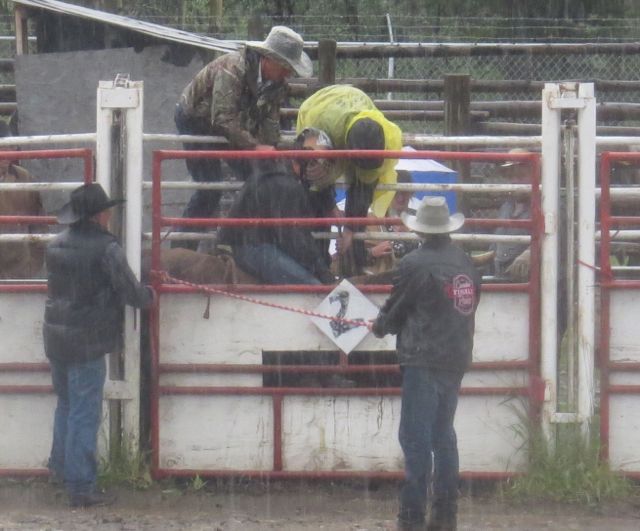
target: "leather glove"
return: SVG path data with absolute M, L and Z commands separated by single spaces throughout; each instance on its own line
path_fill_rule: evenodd
M 386 335 L 385 334 L 382 329 L 380 322 L 378 319 L 377 319 L 372 322 L 371 326 L 371 330 L 375 337 L 380 338 L 384 337 Z
M 336 278 L 329 270 L 323 269 L 324 270 L 320 270 L 317 274 L 318 279 L 324 284 L 335 284 L 336 282 Z
M 513 281 L 527 281 L 529 276 L 531 256 L 530 255 L 530 249 L 527 249 L 521 253 L 506 270 L 506 272 Z

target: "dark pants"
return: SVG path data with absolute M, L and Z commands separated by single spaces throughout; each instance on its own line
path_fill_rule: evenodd
M 348 217 L 367 217 L 377 183 L 378 182 L 369 184 L 358 181 L 355 177 L 352 177 L 352 182 L 346 193 L 345 214 Z M 365 243 L 363 240 L 354 240 L 352 246 L 352 253 L 354 265 L 353 270 L 341 272 L 341 274 L 348 276 L 362 274 L 363 269 L 367 262 Z M 351 231 L 356 232 L 361 229 L 357 227 L 350 227 Z
M 48 467 L 55 476 L 62 478 L 71 496 L 90 495 L 95 491 L 97 476 L 97 436 L 102 414 L 102 403 L 106 369 L 105 356 L 86 362 L 67 363 L 50 359 L 53 386 L 57 399 L 54 422 L 53 441 Z
M 193 194 L 183 212 L 183 218 L 206 218 L 214 216 L 217 212 L 222 192 L 217 190 L 196 190 Z M 221 160 L 217 159 L 199 158 L 201 159 L 186 159 L 186 166 L 194 182 L 222 182 L 223 176 Z M 190 118 L 183 113 L 181 106 L 177 104 L 175 109 L 174 120 L 179 134 L 215 136 L 208 120 Z M 226 161 L 238 178 L 245 180 L 251 172 L 251 166 L 248 161 L 240 160 L 229 160 Z M 186 142 L 183 147 L 187 150 L 211 150 L 228 149 L 227 145 L 194 143 Z M 197 249 L 197 242 L 181 242 L 178 246 Z M 188 227 L 189 232 L 204 230 L 196 227 Z
M 423 367 L 403 367 L 401 419 L 399 433 L 399 439 L 405 458 L 405 479 L 401 487 L 399 521 L 408 524 L 418 524 L 424 521 L 427 503 L 428 486 L 431 482 L 433 469 L 433 490 L 432 511 L 442 517 L 457 514 L 458 481 L 459 465 L 456 433 L 453 424 L 462 374 Z

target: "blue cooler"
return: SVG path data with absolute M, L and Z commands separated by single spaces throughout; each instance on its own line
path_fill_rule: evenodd
M 456 183 L 458 180 L 458 173 L 438 162 L 430 159 L 400 159 L 396 167 L 397 170 L 405 170 L 411 173 L 414 183 Z M 457 211 L 455 191 L 437 192 L 423 192 L 415 192 L 410 206 L 413 208 L 416 204 L 426 196 L 441 196 L 445 197 L 449 209 L 452 214 Z M 338 186 L 336 188 L 336 201 L 343 210 L 343 202 L 346 194 L 345 189 Z M 412 147 L 405 147 L 402 151 L 415 151 Z

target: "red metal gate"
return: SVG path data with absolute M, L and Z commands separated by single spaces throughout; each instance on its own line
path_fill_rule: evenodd
M 640 440 L 638 434 L 637 413 L 640 403 L 640 331 L 637 325 L 637 304 L 640 299 L 640 280 L 619 278 L 611 263 L 613 232 L 631 227 L 640 228 L 640 216 L 626 216 L 612 215 L 611 200 L 611 177 L 613 165 L 624 162 L 636 165 L 640 163 L 640 153 L 618 152 L 604 152 L 601 156 L 600 172 L 601 188 L 600 215 L 601 240 L 600 257 L 600 269 L 601 309 L 599 357 L 600 381 L 600 432 L 603 457 L 609 461 L 613 469 L 632 477 L 640 478 L 640 466 L 637 456 L 637 451 Z M 633 322 L 628 322 L 628 315 Z
M 52 397 L 53 391 L 51 384 L 34 383 L 40 374 L 49 372 L 49 366 L 45 360 L 43 347 L 39 348 L 37 352 L 27 352 L 16 350 L 6 335 L 3 339 L 3 350 L 0 356 L 0 397 L 7 399 L 12 396 L 21 396 L 20 404 L 27 409 L 32 408 L 37 410 L 43 406 L 41 399 L 45 397 Z M 43 466 L 17 466 L 13 463 L 23 460 L 17 456 L 23 449 L 33 453 L 31 446 L 25 443 L 41 437 L 49 441 L 50 433 L 37 433 L 44 426 L 33 426 L 30 417 L 22 417 L 16 425 L 16 431 L 9 430 L 6 418 L 3 433 L 3 451 L 0 457 L 0 476 L 23 476 L 46 475 L 49 471 Z M 89 149 L 54 149 L 50 150 L 16 151 L 0 151 L 0 160 L 23 160 L 77 158 L 84 162 L 84 180 L 89 183 L 93 177 L 93 152 Z M 29 294 L 46 294 L 46 283 L 13 282 L 9 284 L 0 282 L 0 298 L 19 297 L 15 304 L 24 305 Z M 57 224 L 56 217 L 30 216 L 14 216 L 0 215 L 0 225 L 31 224 Z M 25 333 L 40 333 L 31 330 L 32 324 L 37 324 L 45 309 L 42 305 L 42 311 L 28 317 L 35 322 L 19 323 Z M 47 455 L 30 456 L 29 460 L 45 463 Z M 41 361 L 24 362 L 24 358 L 41 359 Z M 6 415 L 11 415 L 11 411 L 6 411 Z M 42 341 L 37 341 L 39 347 Z M 17 310 L 18 306 L 11 306 Z
M 402 477 L 401 466 L 391 470 L 360 470 L 354 469 L 308 470 L 286 468 L 282 455 L 287 442 L 283 437 L 283 400 L 294 396 L 317 397 L 399 396 L 400 388 L 359 388 L 355 389 L 218 385 L 200 385 L 163 383 L 163 378 L 170 380 L 180 374 L 205 375 L 269 374 L 273 372 L 303 374 L 307 373 L 340 375 L 360 373 L 398 374 L 398 365 L 351 366 L 346 356 L 341 354 L 337 365 L 281 365 L 277 367 L 256 363 L 180 363 L 163 361 L 164 355 L 161 342 L 160 312 L 165 300 L 173 294 L 197 294 L 197 289 L 161 283 L 156 277 L 154 286 L 160 296 L 151 321 L 152 350 L 151 415 L 152 469 L 154 477 L 177 476 L 235 476 L 281 478 L 347 478 L 362 477 L 379 478 Z M 231 467 L 208 467 L 170 466 L 162 458 L 161 432 L 172 429 L 162 420 L 161 401 L 184 396 L 231 396 L 239 398 L 249 396 L 266 397 L 271 403 L 273 452 L 270 466 L 266 468 Z M 462 397 L 522 397 L 527 400 L 529 415 L 538 419 L 544 391 L 540 376 L 540 250 L 542 227 L 539 154 L 524 154 L 448 152 L 368 152 L 371 157 L 405 158 L 427 158 L 436 160 L 493 163 L 517 159 L 529 165 L 532 177 L 531 220 L 467 219 L 466 227 L 491 229 L 502 226 L 518 226 L 531 231 L 531 268 L 529 281 L 521 284 L 485 284 L 482 293 L 491 294 L 523 293 L 528 296 L 528 354 L 525 359 L 507 359 L 472 363 L 470 371 L 479 374 L 516 372 L 524 375 L 526 385 L 486 385 L 462 386 Z M 301 219 L 186 219 L 162 216 L 162 162 L 169 160 L 199 158 L 233 159 L 244 158 L 312 158 L 318 156 L 309 151 L 255 153 L 243 151 L 173 151 L 154 151 L 152 201 L 153 223 L 152 250 L 152 269 L 160 270 L 161 230 L 166 227 L 192 226 L 213 227 L 228 225 L 336 225 L 363 226 L 371 224 L 371 218 Z M 328 293 L 330 287 L 239 285 L 216 287 L 236 292 L 260 293 L 262 297 L 285 294 Z M 462 477 L 501 478 L 514 474 L 507 466 L 499 470 L 461 470 Z M 388 292 L 390 286 L 359 286 L 363 292 L 372 295 Z M 335 158 L 352 156 L 363 152 L 323 152 L 323 157 Z M 207 440 L 192 440 L 191 446 L 207 445 Z M 243 444 L 234 440 L 230 435 L 230 444 Z M 391 219 L 388 223 L 400 223 L 400 219 Z M 395 441 L 396 434 L 390 432 L 389 437 Z M 170 402 L 164 401 L 165 409 L 170 408 Z M 231 427 L 219 426 L 223 431 Z

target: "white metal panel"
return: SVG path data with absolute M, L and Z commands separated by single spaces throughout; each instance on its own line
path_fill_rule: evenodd
M 285 470 L 324 471 L 358 470 L 375 471 L 386 471 L 401 470 L 403 466 L 402 453 L 397 440 L 400 412 L 400 397 L 287 397 L 283 403 L 283 466 Z
M 462 387 L 524 387 L 528 385 L 528 376 L 526 371 L 521 370 L 519 371 L 472 371 L 465 374 L 462 383 Z
M 611 290 L 610 295 L 610 357 L 612 361 L 640 361 L 640 328 L 638 325 L 637 310 L 640 306 L 640 290 Z
M 610 385 L 616 386 L 623 385 L 631 385 L 640 386 L 640 373 L 636 371 L 624 372 L 612 371 L 609 375 L 609 381 Z
M 178 396 L 164 396 L 160 400 L 160 466 L 166 468 L 188 468 L 218 470 L 271 470 L 273 466 L 273 411 L 271 398 L 258 396 Z
M 0 468 L 23 469 L 41 469 L 46 467 L 51 445 L 55 400 L 53 395 L 32 394 L 34 395 L 16 394 L 0 395 L 0 410 L 2 414 L 2 436 L 0 436 Z
M 217 373 L 198 372 L 196 373 L 176 373 L 162 374 L 160 377 L 160 385 L 165 386 L 191 386 L 236 387 L 262 387 L 262 374 L 239 374 Z
M 324 350 L 335 351 L 335 345 L 315 327 L 309 318 L 304 315 L 217 296 L 211 298 L 210 319 L 202 318 L 206 305 L 206 297 L 199 294 L 167 294 L 161 296 L 160 334 L 161 362 L 204 363 L 226 363 L 247 364 L 262 363 L 262 350 Z M 258 298 L 303 309 L 312 309 L 324 298 L 323 294 L 314 295 L 306 294 L 258 294 Z M 369 334 L 359 346 L 357 350 L 391 350 L 395 348 L 395 340 L 392 335 L 380 340 Z M 379 297 L 368 297 L 379 305 L 381 301 Z
M 0 363 L 8 363 L 13 362 L 30 363 L 46 362 L 42 337 L 42 328 L 45 300 L 46 296 L 42 294 L 30 293 L 0 293 L 0 338 L 2 338 L 2 348 L 0 348 Z
M 162 298 L 160 317 L 160 332 L 161 361 L 167 363 L 262 363 L 262 350 L 335 350 L 335 346 L 315 328 L 307 316 L 216 296 L 211 298 L 210 319 L 202 318 L 206 305 L 206 297 L 199 294 L 164 294 Z M 524 293 L 488 292 L 483 294 L 476 317 L 476 333 L 474 341 L 474 361 L 527 360 L 529 350 L 528 295 Z M 260 294 L 261 299 L 305 309 L 313 308 L 323 295 L 295 294 Z M 369 333 L 356 350 L 395 350 L 395 336 L 387 336 L 381 340 Z M 386 295 L 367 296 L 380 307 Z
M 477 472 L 497 471 L 510 472 L 527 470 L 527 453 L 523 445 L 524 441 L 519 434 L 525 429 L 522 400 L 503 396 L 460 396 L 458 408 L 454 425 L 457 433 L 460 458 L 460 471 Z
M 609 454 L 610 465 L 613 470 L 619 470 L 629 472 L 640 472 L 640 430 L 640 417 L 638 413 L 640 406 L 640 395 L 613 395 L 610 399 L 610 421 Z
M 486 292 L 482 294 L 476 317 L 476 328 L 474 342 L 473 361 L 527 360 L 529 353 L 529 302 L 527 293 L 505 292 Z

